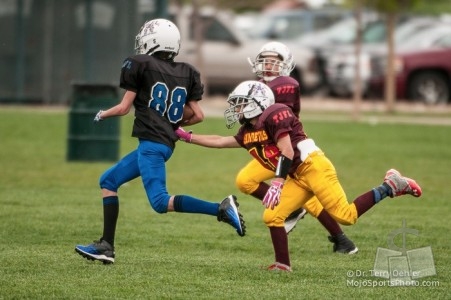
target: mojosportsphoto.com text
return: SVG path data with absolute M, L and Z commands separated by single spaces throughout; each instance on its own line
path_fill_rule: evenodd
M 371 287 L 369 288 L 378 287 L 440 287 L 440 281 L 428 280 L 423 280 L 419 281 L 415 280 L 408 280 L 396 279 L 386 280 L 364 279 L 346 279 L 346 287 L 355 287 L 360 288 Z

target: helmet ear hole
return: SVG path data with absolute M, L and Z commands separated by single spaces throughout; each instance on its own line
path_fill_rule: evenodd
M 176 25 L 170 21 L 165 19 L 156 19 L 145 22 L 136 37 L 135 50 L 137 54 L 145 54 L 152 55 L 156 52 L 163 51 L 172 52 L 174 58 L 179 53 L 180 45 L 180 33 Z
M 224 113 L 227 128 L 231 128 L 237 121 L 249 120 L 259 116 L 266 108 L 275 103 L 273 92 L 267 85 L 261 82 L 252 80 L 250 81 L 245 81 L 239 84 L 229 95 L 227 100 L 230 106 Z

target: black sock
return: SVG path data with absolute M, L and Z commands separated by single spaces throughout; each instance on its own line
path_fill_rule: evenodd
M 106 241 L 112 245 L 110 246 L 114 246 L 114 242 L 116 226 L 119 212 L 119 201 L 118 196 L 111 196 L 103 198 L 103 207 L 104 223 L 103 234 L 102 239 Z

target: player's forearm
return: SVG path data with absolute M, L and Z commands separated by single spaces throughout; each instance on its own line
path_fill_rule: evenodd
M 193 115 L 193 117 L 192 117 L 188 120 L 183 123 L 182 126 L 186 127 L 187 126 L 191 126 L 202 122 L 204 118 L 203 119 L 203 115 L 202 117 L 198 117 L 197 115 Z
M 130 110 L 130 107 L 125 106 L 121 104 L 119 104 L 113 107 L 104 112 L 102 117 L 105 118 L 117 116 L 122 116 L 128 114 Z
M 101 117 L 103 119 L 116 116 L 121 116 L 125 115 L 129 113 L 133 104 L 134 98 L 135 100 L 136 93 L 131 91 L 126 91 L 121 102 L 118 104 L 102 112 Z
M 240 147 L 239 145 L 233 137 L 227 137 L 216 135 L 206 135 L 192 134 L 191 141 L 189 141 L 193 144 L 211 148 L 236 148 Z
M 185 126 L 183 127 L 194 125 L 200 123 L 204 120 L 204 114 L 202 109 L 199 105 L 198 101 L 194 100 L 187 102 L 185 107 L 184 109 L 184 113 L 183 118 L 185 119 L 187 114 L 188 117 L 190 115 L 189 110 L 193 110 L 192 111 L 191 117 L 183 121 L 182 122 L 181 126 Z
M 99 110 L 94 119 L 94 122 L 98 122 L 111 117 L 120 116 L 124 115 L 128 113 L 130 109 L 126 110 L 122 109 L 119 107 L 121 105 L 117 105 L 104 111 L 105 110 Z

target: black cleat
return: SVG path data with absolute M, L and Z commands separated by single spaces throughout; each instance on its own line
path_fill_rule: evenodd
M 333 243 L 333 252 L 341 253 L 346 254 L 350 254 L 348 255 L 354 254 L 358 252 L 358 249 L 352 241 L 343 233 L 338 235 L 328 237 L 329 241 Z

